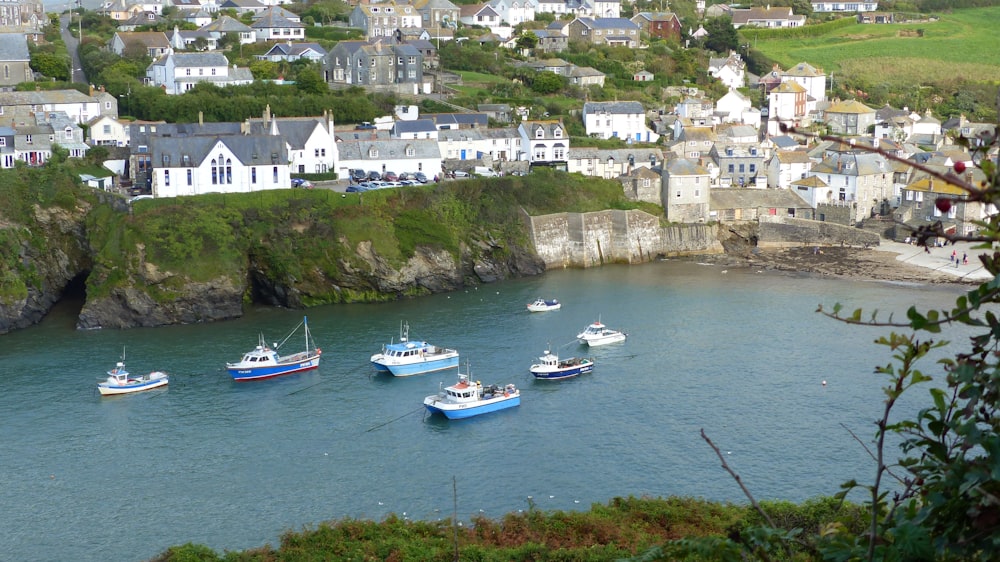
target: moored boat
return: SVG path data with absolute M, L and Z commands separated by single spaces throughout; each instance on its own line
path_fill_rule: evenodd
M 462 419 L 518 406 L 520 402 L 520 392 L 514 384 L 484 386 L 480 381 L 472 382 L 468 374 L 458 373 L 458 383 L 443 388 L 438 394 L 427 396 L 424 401 L 425 408 L 430 412 L 444 415 L 449 419 Z
M 557 380 L 575 377 L 584 373 L 591 372 L 594 367 L 594 363 L 592 359 L 588 358 L 581 358 L 573 357 L 564 359 L 560 359 L 558 355 L 546 350 L 544 355 L 538 358 L 538 363 L 531 365 L 529 370 L 536 379 L 549 380 Z
M 408 336 L 408 324 L 404 322 L 401 326 L 399 342 L 386 344 L 380 353 L 372 355 L 370 360 L 376 371 L 386 372 L 398 377 L 410 376 L 459 367 L 459 354 L 457 350 L 436 346 L 423 341 L 411 341 Z
M 585 344 L 592 347 L 622 342 L 626 340 L 627 334 L 623 331 L 611 329 L 598 320 L 587 327 L 584 331 L 577 335 L 577 338 L 581 344 Z
M 125 369 L 124 359 L 116 364 L 115 368 L 107 372 L 108 376 L 104 381 L 98 383 L 98 391 L 103 396 L 125 394 L 153 389 L 167 385 L 169 381 L 168 375 L 161 371 L 155 371 L 142 375 L 132 375 Z
M 239 362 L 226 364 L 226 369 L 235 381 L 261 380 L 318 368 L 322 351 L 315 344 L 311 337 L 306 317 L 281 343 L 276 343 L 272 346 L 268 346 L 264 339 L 263 334 L 260 335 L 258 345 L 252 350 L 244 354 Z M 300 327 L 303 328 L 305 343 L 304 351 L 296 352 L 289 355 L 279 355 L 277 350 L 287 342 L 289 338 L 297 332 Z
M 531 312 L 541 312 L 559 310 L 561 307 L 561 303 L 555 299 L 547 300 L 549 299 L 537 298 L 534 302 L 527 305 L 527 310 Z

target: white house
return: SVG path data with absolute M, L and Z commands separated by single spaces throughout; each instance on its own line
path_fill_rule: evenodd
M 533 165 L 564 167 L 569 146 L 569 138 L 561 121 L 554 120 L 546 121 L 523 121 L 518 128 L 522 149 L 526 154 L 526 159 Z
M 288 11 L 275 7 L 271 7 L 261 14 L 250 26 L 254 31 L 257 41 L 300 41 L 305 38 L 304 25 L 287 17 L 282 13 Z
M 215 52 L 203 53 L 170 53 L 153 62 L 147 69 L 147 84 L 163 88 L 166 94 L 182 94 L 191 89 L 199 82 L 210 82 L 218 86 L 239 85 L 253 83 L 253 77 L 249 69 L 234 66 L 230 67 L 226 58 L 222 53 Z
M 502 20 L 512 27 L 525 22 L 535 21 L 536 5 L 535 0 L 492 0 L 489 4 L 500 16 Z
M 128 145 L 129 136 L 128 134 L 129 128 L 127 123 L 123 123 L 117 119 L 107 116 L 99 116 L 92 119 L 88 122 L 89 137 L 88 141 L 91 146 L 98 146 L 96 145 L 123 147 Z
M 663 164 L 663 151 L 657 148 L 628 149 L 602 149 L 590 147 L 569 148 L 567 162 L 567 172 L 572 173 L 579 173 L 583 175 L 611 179 L 631 174 L 640 168 L 651 169 Z
M 826 75 L 822 69 L 814 67 L 806 62 L 802 62 L 782 72 L 780 78 L 782 82 L 786 82 L 793 81 L 805 88 L 807 95 L 807 112 L 811 112 L 816 110 L 816 102 L 821 102 L 826 100 Z
M 811 1 L 813 13 L 845 12 L 850 13 L 865 12 L 873 12 L 878 10 L 878 2 L 865 0 L 847 2 L 841 1 Z
M 894 197 L 893 171 L 887 160 L 881 155 L 872 153 L 835 152 L 829 154 L 823 161 L 813 166 L 808 175 L 818 177 L 830 188 L 827 192 L 827 201 L 817 201 L 817 203 L 840 204 L 849 204 L 852 210 L 850 222 L 857 223 L 870 216 L 881 207 L 882 203 Z
M 480 159 L 488 157 L 495 161 L 507 161 L 521 159 L 521 138 L 517 129 L 512 128 L 497 128 L 447 129 L 439 131 L 439 147 L 442 158 L 459 160 Z
M 275 135 L 229 135 L 224 137 L 200 136 L 182 138 L 172 137 L 157 137 L 150 147 L 152 166 L 152 193 L 154 197 L 171 197 L 197 195 L 208 193 L 242 193 L 272 189 L 286 189 L 291 187 L 289 166 L 286 158 L 283 138 Z
M 740 123 L 751 126 L 756 128 L 760 126 L 761 120 L 761 115 L 759 110 L 752 107 L 752 101 L 737 90 L 730 89 L 728 93 L 715 102 L 715 114 L 719 116 L 722 123 Z
M 0 116 L 7 116 L 17 111 L 36 113 L 62 112 L 78 123 L 84 123 L 100 115 L 118 116 L 117 102 L 114 97 L 102 91 L 95 91 L 92 87 L 90 96 L 73 89 L 67 90 L 51 90 L 0 92 Z M 0 117 L 9 121 L 10 117 Z
M 768 94 L 769 108 L 768 126 L 767 133 L 776 136 L 782 134 L 781 125 L 792 127 L 808 126 L 807 114 L 807 92 L 805 88 L 796 82 L 790 81 L 781 83 Z
M 765 162 L 765 166 L 768 188 L 790 189 L 793 182 L 806 178 L 812 166 L 813 162 L 805 151 L 798 150 L 784 151 L 780 150 L 772 153 L 769 159 Z M 808 201 L 808 197 L 802 196 Z
M 740 88 L 746 86 L 746 75 L 745 71 L 746 65 L 739 54 L 735 52 L 731 52 L 729 56 L 724 58 L 709 58 L 708 74 L 717 79 L 730 89 Z
M 430 177 L 440 173 L 442 164 L 437 140 L 429 139 L 351 138 L 355 135 L 339 135 L 338 140 L 338 174 L 342 177 L 349 177 L 349 169 L 377 171 L 381 174 L 390 171 L 398 173 L 414 173 L 421 172 Z M 362 137 L 367 135 L 356 135 Z
M 655 142 L 659 141 L 659 135 L 648 128 L 645 121 L 645 111 L 641 103 L 636 101 L 623 101 L 619 102 L 586 102 L 583 107 L 583 118 L 587 135 L 604 139 L 616 138 L 641 142 Z

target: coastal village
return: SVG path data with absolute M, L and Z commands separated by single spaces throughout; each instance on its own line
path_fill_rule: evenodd
M 771 215 L 860 227 L 903 242 L 909 231 L 940 221 L 946 234 L 969 235 L 994 208 L 962 198 L 962 189 L 927 174 L 963 169 L 962 179 L 973 182 L 983 179 L 972 154 L 955 140 L 973 147 L 996 127 L 955 115 L 944 120 L 909 107 L 870 107 L 858 99 L 829 98 L 832 76 L 807 61 L 754 76 L 738 51 L 710 60 L 706 74 L 727 93 L 716 98 L 697 86 L 664 88 L 662 99 L 678 101 L 651 107 L 638 101 L 584 101 L 570 116 L 554 118 L 504 103 L 484 104 L 447 113 L 421 113 L 418 101 L 425 96 L 446 101 L 445 75 L 436 54 L 442 42 L 456 41 L 456 30 L 468 26 L 483 29 L 481 39 L 524 56 L 521 65 L 539 73 L 550 73 L 582 86 L 602 86 L 606 76 L 592 68 L 582 68 L 557 58 L 572 41 L 644 49 L 651 38 L 681 39 L 680 19 L 670 11 L 638 12 L 620 2 L 602 0 L 500 1 L 458 6 L 447 0 L 356 3 L 350 12 L 348 25 L 364 34 L 362 39 L 341 41 L 329 50 L 305 39 L 306 22 L 272 0 L 106 2 L 100 9 L 118 25 L 105 49 L 125 57 L 136 52 L 152 58 L 143 81 L 170 95 L 182 95 L 204 81 L 222 87 L 254 82 L 252 71 L 229 64 L 223 50 L 264 42 L 272 47 L 260 59 L 315 64 L 330 88 L 355 86 L 399 96 L 393 113 L 365 123 L 337 123 L 337 107 L 311 117 L 272 116 L 270 109 L 239 122 L 148 122 L 122 118 L 120 106 L 130 102 L 129 95 L 112 95 L 101 85 L 90 85 L 87 91 L 13 88 L 36 77 L 29 66 L 29 45 L 39 42 L 48 21 L 38 0 L 7 2 L 0 43 L 4 70 L 0 93 L 2 168 L 46 163 L 57 145 L 80 159 L 95 145 L 107 149 L 106 174 L 86 174 L 81 180 L 96 188 L 145 199 L 316 186 L 303 175 L 334 179 L 318 186 L 355 192 L 476 176 L 524 175 L 541 166 L 620 182 L 626 197 L 662 206 L 667 222 L 684 223 L 755 221 Z M 790 28 L 806 25 L 806 18 L 787 7 L 741 8 L 698 2 L 698 11 L 706 17 L 729 17 L 733 27 Z M 872 25 L 893 25 L 892 13 L 879 12 L 877 1 L 852 4 L 812 2 L 813 13 L 838 13 Z M 588 139 L 620 140 L 620 149 L 573 145 L 568 120 L 579 120 Z M 542 14 L 555 15 L 552 25 L 530 31 L 538 43 L 524 48 L 522 26 Z M 197 30 L 137 31 L 166 20 L 165 13 Z M 822 131 L 839 139 L 820 141 L 787 131 Z M 761 107 L 753 105 L 746 91 L 760 91 Z M 634 81 L 651 80 L 650 72 L 636 71 Z M 944 197 L 955 204 L 934 205 Z M 701 26 L 691 37 L 707 34 Z

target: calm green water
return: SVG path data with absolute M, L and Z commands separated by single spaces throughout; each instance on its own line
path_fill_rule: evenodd
M 847 327 L 813 314 L 817 304 L 842 302 L 900 312 L 910 303 L 941 307 L 951 303 L 958 289 L 841 281 L 733 270 L 682 262 L 663 262 L 639 266 L 551 272 L 540 277 L 390 304 L 324 307 L 307 311 L 312 332 L 325 353 L 319 371 L 261 382 L 233 383 L 221 367 L 255 344 L 258 332 L 277 342 L 301 321 L 302 311 L 263 309 L 228 323 L 121 331 L 75 331 L 75 308 L 63 305 L 37 327 L 0 337 L 4 369 L 0 378 L 0 558 L 8 560 L 143 560 L 172 545 L 195 541 L 219 549 L 243 549 L 276 542 L 281 532 L 341 517 L 381 518 L 390 513 L 421 520 L 448 517 L 452 509 L 452 477 L 457 477 L 459 519 L 481 513 L 494 517 L 528 507 L 528 496 L 541 509 L 581 510 L 619 495 L 688 496 L 739 502 L 745 500 L 698 433 L 703 427 L 758 498 L 799 500 L 836 491 L 846 479 L 871 480 L 871 459 L 840 424 L 868 439 L 880 408 L 879 380 L 871 371 L 889 356 L 872 342 L 880 331 Z M 455 379 L 452 372 L 399 379 L 372 375 L 367 359 L 397 333 L 405 319 L 413 337 L 460 349 L 475 378 L 485 383 L 515 383 L 523 389 L 520 408 L 458 422 L 426 417 L 421 409 L 422 398 Z M 169 388 L 121 397 L 99 398 L 94 385 L 126 346 L 132 372 L 162 369 L 172 374 Z M 566 382 L 534 381 L 526 369 L 549 343 L 563 355 L 586 354 L 596 358 L 595 372 Z M 598 318 L 631 334 L 627 343 L 589 350 L 572 343 L 575 334 Z M 527 314 L 525 304 L 540 296 L 562 300 L 562 311 Z

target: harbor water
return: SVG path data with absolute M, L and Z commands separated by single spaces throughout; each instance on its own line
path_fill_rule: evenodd
M 282 533 L 345 517 L 380 520 L 389 514 L 427 520 L 451 517 L 455 498 L 460 521 L 526 509 L 583 510 L 617 496 L 689 496 L 729 502 L 747 501 L 699 433 L 703 428 L 758 499 L 800 500 L 835 493 L 845 480 L 871 481 L 875 465 L 851 433 L 870 441 L 882 407 L 881 378 L 872 369 L 889 361 L 888 351 L 872 342 L 888 330 L 847 326 L 815 314 L 816 306 L 838 303 L 901 314 L 908 306 L 947 308 L 962 288 L 850 281 L 667 261 L 643 265 L 549 272 L 542 276 L 387 304 L 330 306 L 307 310 L 311 332 L 324 353 L 319 370 L 265 381 L 234 383 L 223 368 L 257 343 L 259 334 L 277 343 L 301 321 L 304 311 L 256 308 L 239 320 L 212 324 L 118 331 L 76 331 L 74 325 L 80 303 L 63 303 L 38 326 L 2 336 L 0 382 L 0 560 L 145 560 L 171 546 L 194 541 L 221 551 L 276 545 Z M 462 369 L 485 384 L 516 384 L 522 391 L 520 407 L 461 421 L 427 416 L 421 406 L 424 397 L 457 379 L 454 371 L 401 378 L 373 374 L 368 358 L 399 334 L 401 321 L 410 324 L 410 338 L 459 349 Z M 100 398 L 95 385 L 124 351 L 131 372 L 168 371 L 170 387 L 125 396 Z M 534 381 L 527 369 L 548 347 L 562 356 L 587 355 L 597 362 L 594 372 L 566 381 Z M 625 343 L 587 350 L 573 336 L 597 319 L 630 335 Z M 525 307 L 537 297 L 560 299 L 562 310 L 531 314 Z M 912 415 L 925 393 L 919 390 L 899 407 Z M 294 338 L 283 349 L 299 349 Z

